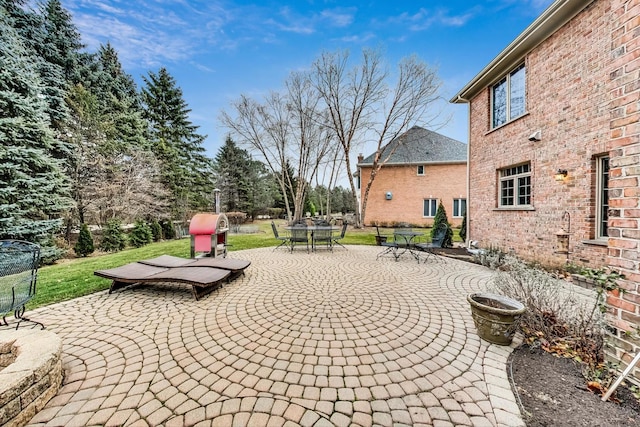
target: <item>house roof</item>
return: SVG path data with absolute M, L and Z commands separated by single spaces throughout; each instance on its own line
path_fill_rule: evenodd
M 556 0 L 528 27 L 466 85 L 449 101 L 453 103 L 467 103 L 481 91 L 501 78 L 518 65 L 529 52 L 549 37 L 595 0 Z
M 384 147 L 380 158 L 385 159 L 390 151 L 395 147 L 395 151 L 391 155 L 386 165 L 442 163 L 466 163 L 467 159 L 467 144 L 426 129 L 416 126 L 414 126 L 406 132 L 397 137 Z M 363 166 L 372 165 L 375 154 L 375 152 L 358 163 L 358 166 Z

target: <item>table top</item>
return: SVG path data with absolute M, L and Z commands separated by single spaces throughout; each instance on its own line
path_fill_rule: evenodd
M 394 234 L 402 236 L 409 236 L 413 237 L 420 236 L 424 235 L 424 233 L 410 230 L 398 230 L 394 231 Z
M 282 228 L 286 230 L 299 229 L 305 229 L 311 231 L 317 230 L 320 229 L 329 229 L 333 231 L 340 231 L 342 227 L 330 226 L 318 226 L 314 225 L 312 226 L 285 226 Z

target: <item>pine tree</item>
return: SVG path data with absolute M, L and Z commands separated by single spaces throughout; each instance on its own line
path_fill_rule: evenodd
M 466 210 L 465 210 L 462 221 L 460 230 L 459 235 L 463 242 L 466 242 L 466 229 L 467 215 Z
M 192 210 L 210 209 L 212 183 L 210 178 L 211 172 L 211 160 L 205 156 L 203 142 L 206 137 L 197 133 L 198 127 L 192 124 L 188 117 L 190 110 L 183 98 L 182 91 L 165 68 L 161 68 L 158 73 L 149 72 L 148 76 L 143 76 L 145 85 L 140 92 L 144 108 L 144 117 L 148 120 L 150 127 L 150 136 L 153 146 L 153 151 L 162 163 L 162 176 L 171 194 L 170 202 L 176 217 L 184 217 Z
M 89 75 L 88 89 L 98 99 L 100 110 L 102 114 L 102 130 L 105 134 L 106 139 L 102 147 L 104 152 L 116 155 L 150 148 L 145 136 L 147 123 L 142 116 L 143 112 L 141 108 L 135 83 L 130 75 L 124 72 L 115 49 L 108 43 L 100 47 L 97 56 L 97 69 Z
M 129 243 L 134 247 L 138 248 L 147 245 L 153 241 L 153 236 L 151 228 L 145 222 L 141 220 L 137 220 L 134 225 L 134 226 L 129 235 Z
M 100 245 L 100 249 L 107 252 L 116 252 L 122 250 L 126 247 L 127 240 L 126 235 L 123 230 L 120 221 L 113 219 L 108 221 L 104 230 L 103 231 L 102 240 Z
M 221 203 L 225 212 L 238 211 L 252 214 L 256 209 L 255 204 L 258 192 L 266 190 L 262 184 L 266 172 L 263 164 L 253 160 L 247 151 L 238 147 L 230 136 L 226 137 L 225 143 L 219 150 L 214 160 L 213 169 L 216 185 L 221 191 Z
M 87 225 L 83 223 L 79 235 L 78 240 L 74 248 L 75 253 L 79 256 L 84 257 L 94 252 L 95 248 L 93 238 L 89 229 Z
M 60 214 L 71 206 L 67 184 L 59 161 L 54 158 L 51 151 L 56 145 L 46 112 L 47 106 L 43 99 L 43 87 L 38 71 L 38 65 L 13 26 L 13 22 L 4 8 L 0 6 L 0 32 L 2 39 L 0 46 L 0 239 L 13 238 L 27 240 L 42 245 L 43 260 L 53 260 L 62 253 L 54 245 L 52 236 L 61 226 Z
M 443 247 L 451 247 L 452 245 L 453 232 L 449 223 L 445 207 L 440 200 L 434 219 L 433 226 L 431 230 L 431 238 L 433 239 L 435 232 L 440 224 L 444 224 L 447 228 L 447 232 L 444 239 L 443 243 Z

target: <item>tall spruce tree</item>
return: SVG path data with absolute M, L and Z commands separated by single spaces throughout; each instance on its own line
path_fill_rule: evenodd
M 102 129 L 105 133 L 105 142 L 102 147 L 106 153 L 126 153 L 132 150 L 145 150 L 150 148 L 145 135 L 147 124 L 143 117 L 136 86 L 132 77 L 124 71 L 118 57 L 117 51 L 108 43 L 99 48 L 97 56 L 97 67 L 89 76 L 88 89 L 97 97 L 102 115 Z
M 219 150 L 214 160 L 213 170 L 216 187 L 221 190 L 221 202 L 225 211 L 239 211 L 247 213 L 252 216 L 274 205 L 274 195 L 277 191 L 271 184 L 271 180 L 266 167 L 262 162 L 253 159 L 247 151 L 237 146 L 230 136 L 226 137 L 225 143 Z
M 43 247 L 43 257 L 48 260 L 55 259 L 60 253 L 53 243 L 53 235 L 58 231 L 61 224 L 60 213 L 70 206 L 67 183 L 59 162 L 52 154 L 56 141 L 50 128 L 43 86 L 33 53 L 23 41 L 3 3 L 0 7 L 0 32 L 2 39 L 0 46 L 0 238 L 16 238 L 38 243 Z
M 165 68 L 161 68 L 158 73 L 150 72 L 143 78 L 145 85 L 141 90 L 141 96 L 144 108 L 144 117 L 149 121 L 149 133 L 153 146 L 153 151 L 162 164 L 162 178 L 170 192 L 172 210 L 176 218 L 186 218 L 193 210 L 211 209 L 211 192 L 213 185 L 211 178 L 211 159 L 206 157 L 203 142 L 206 137 L 197 133 L 198 126 L 193 125 L 188 116 L 190 112 L 181 90 L 174 79 Z

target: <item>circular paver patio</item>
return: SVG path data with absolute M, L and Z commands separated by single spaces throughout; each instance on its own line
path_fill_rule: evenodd
M 245 274 L 197 302 L 186 285 L 170 284 L 137 286 L 110 294 L 104 292 L 31 311 L 29 317 L 42 322 L 63 339 L 65 378 L 60 392 L 31 421 L 31 425 L 299 426 L 417 426 L 421 425 L 524 426 L 505 372 L 505 364 L 511 349 L 488 344 L 477 337 L 465 295 L 483 288 L 493 273 L 486 268 L 452 259 L 418 264 L 413 258 L 375 260 L 380 247 L 351 246 L 328 253 L 288 252 L 269 248 L 232 252 L 229 257 L 252 260 Z

